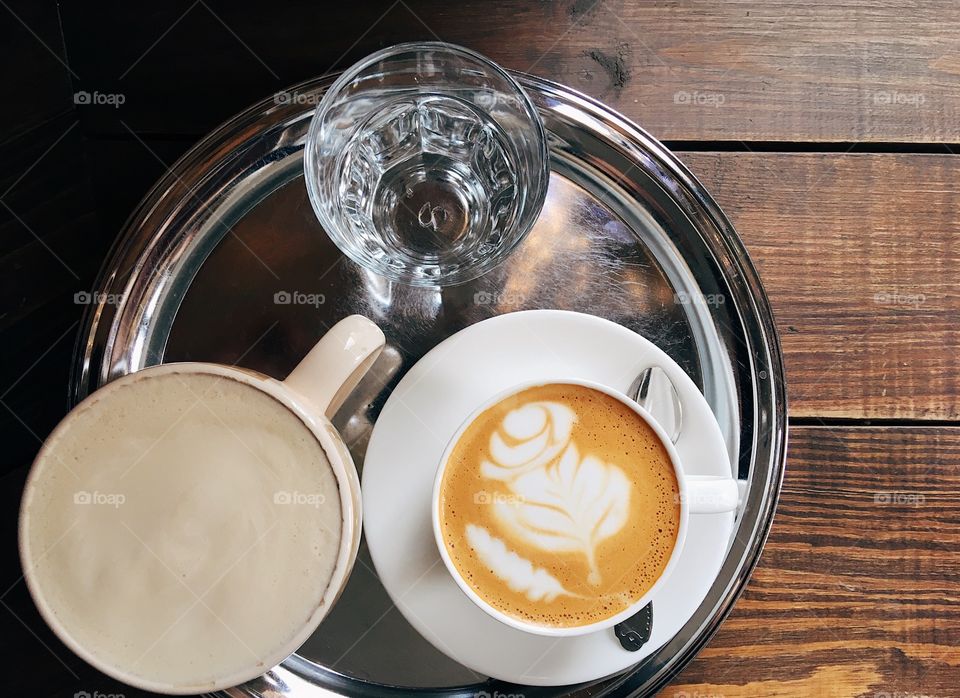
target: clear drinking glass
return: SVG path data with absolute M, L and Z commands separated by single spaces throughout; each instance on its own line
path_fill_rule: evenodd
M 446 285 L 464 282 L 483 274 L 504 259 L 527 235 L 542 208 L 550 175 L 545 135 L 537 111 L 516 81 L 500 67 L 471 50 L 440 42 L 401 44 L 381 50 L 350 68 L 328 89 L 310 125 L 305 152 L 305 173 L 310 201 L 324 229 L 341 250 L 354 261 L 387 278 L 418 286 Z

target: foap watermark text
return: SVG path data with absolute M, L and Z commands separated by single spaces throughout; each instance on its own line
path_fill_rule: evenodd
M 525 299 L 521 294 L 502 291 L 497 292 L 483 291 L 474 292 L 473 300 L 475 305 L 496 305 L 506 307 L 514 307 L 522 305 Z
M 118 493 L 107 493 L 96 491 L 91 492 L 83 490 L 74 493 L 73 498 L 74 505 L 102 505 L 111 506 L 118 508 L 125 503 L 126 498 L 124 494 Z
M 726 299 L 724 294 L 690 294 L 681 291 L 674 294 L 674 302 L 678 305 L 703 305 L 713 307 L 717 307 L 725 304 Z
M 84 106 L 90 105 L 95 106 L 110 106 L 114 108 L 118 108 L 125 103 L 126 99 L 125 95 L 121 93 L 102 93 L 98 91 L 89 92 L 81 90 L 74 94 L 74 104 Z
M 874 494 L 874 503 L 878 505 L 917 506 L 922 506 L 925 502 L 925 496 L 920 493 L 900 492 L 894 491 L 892 492 L 878 492 Z
M 275 492 L 273 498 L 274 504 L 281 505 L 303 505 L 318 508 L 325 503 L 325 496 L 320 493 L 304 493 L 297 491 L 289 491 L 284 490 Z
M 274 94 L 274 103 L 278 105 L 288 105 L 292 104 L 297 105 L 318 106 L 322 98 L 322 94 L 312 93 L 302 93 L 295 91 L 282 91 Z
M 726 101 L 725 94 L 716 92 L 702 92 L 696 91 L 690 92 L 682 90 L 674 93 L 673 100 L 675 104 L 685 106 L 707 106 L 717 108 L 724 105 Z
M 298 291 L 279 291 L 274 294 L 273 300 L 275 305 L 306 305 L 318 307 L 326 302 L 326 298 L 324 294 L 320 293 L 306 293 Z
M 924 293 L 903 293 L 896 290 L 891 292 L 879 292 L 875 293 L 873 299 L 876 304 L 880 305 L 913 307 L 916 308 L 924 304 L 926 299 Z
M 495 503 L 512 505 L 517 504 L 521 504 L 525 502 L 525 498 L 521 495 L 494 491 L 480 490 L 474 494 L 474 503 L 482 505 Z
M 873 93 L 873 101 L 875 105 L 905 106 L 909 107 L 918 108 L 926 102 L 926 98 L 924 94 L 920 93 L 905 93 L 894 90 L 892 91 L 879 91 Z
M 119 305 L 125 300 L 125 294 L 82 291 L 74 294 L 74 304 L 79 305 Z

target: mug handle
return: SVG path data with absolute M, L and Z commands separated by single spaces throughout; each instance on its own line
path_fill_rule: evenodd
M 737 510 L 739 498 L 739 488 L 736 480 L 729 477 L 721 476 L 687 475 L 685 479 L 688 509 L 691 514 L 706 514 L 719 513 Z
M 329 330 L 300 362 L 283 382 L 285 386 L 309 400 L 329 418 L 333 416 L 379 356 L 385 344 L 385 337 L 380 328 L 368 319 L 360 315 L 352 315 L 340 321 Z

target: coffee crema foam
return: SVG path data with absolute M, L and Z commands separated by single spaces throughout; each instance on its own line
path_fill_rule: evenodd
M 668 453 L 652 427 L 621 401 L 592 388 L 573 384 L 550 384 L 529 388 L 507 398 L 481 413 L 466 429 L 450 453 L 440 487 L 440 527 L 448 555 L 470 588 L 493 607 L 512 617 L 543 626 L 578 627 L 611 618 L 639 600 L 660 577 L 674 549 L 680 522 L 679 487 Z
M 175 687 L 203 684 L 247 670 L 288 644 L 322 602 L 338 558 L 342 527 L 339 486 L 325 453 L 305 424 L 278 400 L 237 380 L 209 374 L 168 373 L 129 382 L 104 399 L 91 398 L 47 446 L 47 456 L 34 468 L 34 488 L 24 506 L 32 585 L 76 643 L 101 661 L 129 675 Z

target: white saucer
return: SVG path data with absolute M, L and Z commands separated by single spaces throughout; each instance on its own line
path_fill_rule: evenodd
M 622 649 L 612 630 L 571 638 L 537 637 L 503 625 L 473 604 L 454 582 L 439 557 L 431 527 L 430 502 L 434 477 L 445 445 L 472 410 L 493 395 L 521 382 L 564 377 L 588 379 L 624 392 L 646 366 L 658 365 L 666 371 L 679 392 L 683 416 L 682 432 L 676 446 L 686 473 L 704 475 L 731 475 L 731 469 L 722 435 L 705 399 L 685 372 L 655 345 L 628 329 L 595 316 L 556 310 L 535 310 L 502 315 L 468 327 L 434 348 L 409 370 L 388 399 L 371 435 L 362 475 L 364 533 L 381 582 L 404 617 L 439 650 L 478 673 L 522 685 L 560 685 L 591 681 L 625 670 L 663 645 L 679 630 L 703 600 L 723 562 L 733 530 L 734 513 L 691 515 L 685 548 L 670 581 L 653 599 L 653 629 L 650 641 L 635 653 Z

